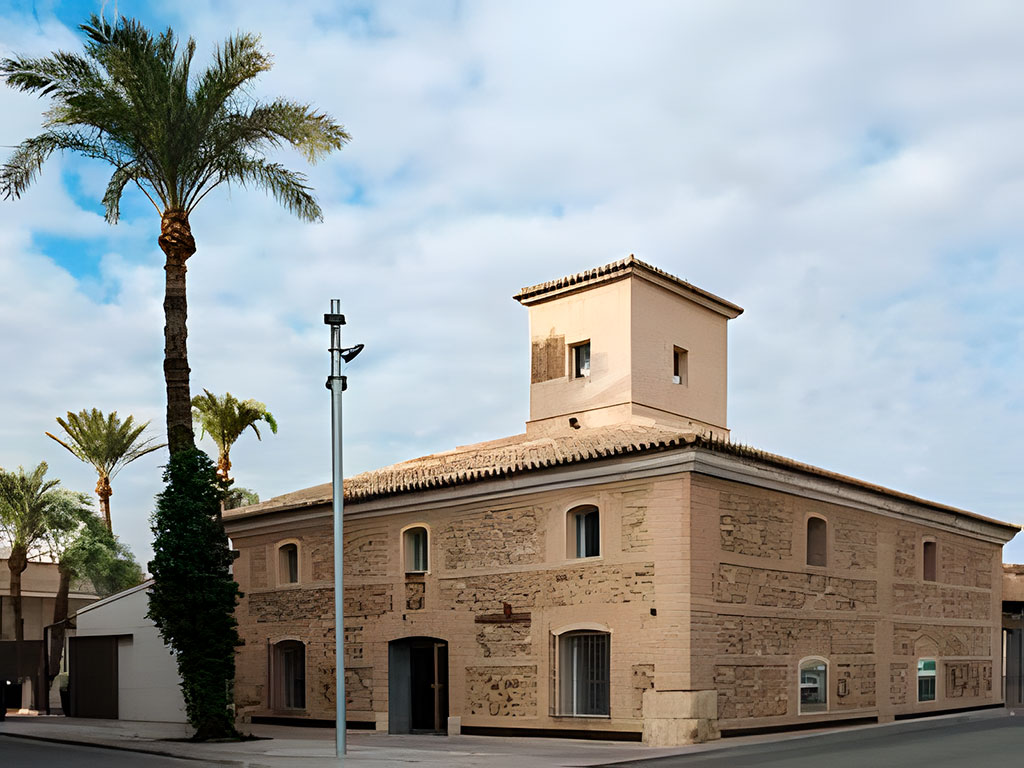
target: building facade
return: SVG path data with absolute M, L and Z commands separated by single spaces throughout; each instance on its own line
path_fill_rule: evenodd
M 30 561 L 22 576 L 22 617 L 24 642 L 20 654 L 15 641 L 14 609 L 10 589 L 10 573 L 6 559 L 0 558 L 0 683 L 6 688 L 4 698 L 8 709 L 41 710 L 47 706 L 43 656 L 44 628 L 52 624 L 56 597 L 61 582 L 56 563 Z M 68 615 L 98 599 L 90 584 L 74 585 L 69 594 Z
M 345 679 L 349 721 L 395 732 L 426 731 L 605 735 L 673 745 L 716 738 L 722 732 L 850 720 L 888 720 L 917 713 L 997 705 L 1002 702 L 1001 547 L 1019 528 L 732 443 L 726 421 L 727 324 L 741 308 L 633 258 L 523 290 L 515 297 L 531 311 L 531 406 L 525 433 L 385 467 L 345 480 Z M 225 514 L 225 524 L 239 556 L 234 572 L 242 588 L 236 702 L 242 717 L 330 720 L 334 712 L 333 562 L 329 483 Z

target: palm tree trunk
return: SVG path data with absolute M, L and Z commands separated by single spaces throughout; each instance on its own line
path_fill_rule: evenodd
M 53 681 L 59 672 L 61 659 L 63 651 L 66 623 L 68 617 L 69 597 L 69 592 L 72 573 L 61 564 L 57 564 L 60 577 L 59 586 L 55 599 L 52 630 L 50 634 L 50 648 L 46 650 L 49 654 L 48 675 L 46 682 L 46 691 L 48 692 Z
M 169 449 L 172 454 L 194 448 L 187 348 L 186 261 L 196 250 L 187 214 L 179 210 L 165 210 L 161 220 L 161 232 L 158 242 L 166 257 L 165 268 L 166 275 L 164 309 L 165 315 L 165 347 L 164 372 L 167 395 L 167 432 Z
M 99 479 L 95 490 L 99 498 L 100 506 L 107 529 L 112 533 L 112 525 L 109 499 L 112 494 L 112 490 L 109 479 L 106 475 L 101 475 Z
M 11 574 L 10 579 L 10 588 L 15 627 L 16 654 L 20 656 L 21 645 L 24 640 L 24 631 L 22 617 L 22 598 L 21 593 L 22 573 L 27 569 L 27 552 L 23 546 L 15 545 L 11 550 L 8 560 L 8 566 Z

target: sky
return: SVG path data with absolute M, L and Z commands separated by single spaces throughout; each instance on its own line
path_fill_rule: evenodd
M 1024 7 L 1015 2 L 860 4 L 713 2 L 371 2 L 227 0 L 168 3 L 121 0 L 103 7 L 197 39 L 199 66 L 222 39 L 238 31 L 259 33 L 276 66 L 251 89 L 257 99 L 284 96 L 315 105 L 345 125 L 354 141 L 314 167 L 290 150 L 273 157 L 308 174 L 325 214 L 322 224 L 301 223 L 260 192 L 232 187 L 211 193 L 190 219 L 199 250 L 188 263 L 191 388 L 263 400 L 281 425 L 278 435 L 243 435 L 232 452 L 235 480 L 266 498 L 330 480 L 329 330 L 321 322 L 332 297 L 343 300 L 346 342 L 367 344 L 349 368 L 345 407 L 345 474 L 523 431 L 529 408 L 528 312 L 510 298 L 519 288 L 633 255 L 746 308 L 729 326 L 729 427 L 738 442 L 987 516 L 1023 524 L 1024 375 Z M 163 433 L 162 273 L 158 216 L 141 194 L 127 194 L 118 226 L 105 224 L 99 202 L 110 171 L 97 162 L 54 156 L 21 200 L 0 202 L 0 467 L 32 466 L 44 460 L 67 487 L 92 492 L 96 475 L 44 434 L 64 412 L 94 407 L 151 421 L 154 435 Z M 81 49 L 80 23 L 104 3 L 0 0 L 0 56 Z M 138 460 L 114 479 L 113 527 L 144 565 L 151 555 L 149 523 L 163 452 Z M 0 86 L 0 155 L 38 131 L 47 101 Z M 1003 551 L 1007 562 L 1024 562 L 1023 533 Z

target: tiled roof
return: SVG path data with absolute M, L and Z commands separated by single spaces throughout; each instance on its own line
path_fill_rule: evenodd
M 696 294 L 730 311 L 730 315 L 743 313 L 742 308 L 720 297 L 638 259 L 632 254 L 625 259 L 581 272 L 521 289 L 513 298 L 523 303 L 529 303 L 530 300 L 545 294 L 560 292 L 572 289 L 580 289 L 587 286 L 617 279 L 635 271 L 648 272 L 682 288 L 686 291 Z
M 575 431 L 541 437 L 518 436 L 458 448 L 452 451 L 429 455 L 356 475 L 345 480 L 344 487 L 346 504 L 425 490 L 444 488 L 534 471 L 634 454 L 644 454 L 692 446 L 835 481 L 912 503 L 959 514 L 1013 528 L 1017 526 L 996 521 L 968 511 L 926 500 L 743 445 L 663 426 L 623 424 Z M 326 483 L 270 499 L 255 505 L 225 512 L 226 519 L 328 504 L 332 499 L 332 484 Z

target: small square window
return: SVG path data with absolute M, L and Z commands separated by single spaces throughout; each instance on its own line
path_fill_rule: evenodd
M 688 351 L 679 347 L 674 347 L 673 354 L 673 383 L 688 386 Z
M 589 377 L 591 368 L 591 346 L 589 341 L 572 346 L 571 350 L 572 378 L 576 379 Z

